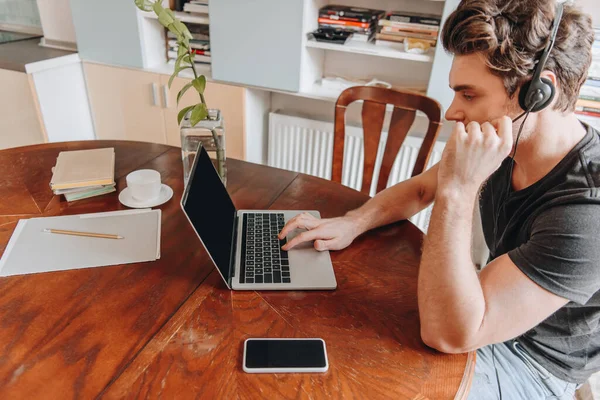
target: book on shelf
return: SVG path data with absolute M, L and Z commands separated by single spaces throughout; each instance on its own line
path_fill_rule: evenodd
M 193 62 L 198 63 L 210 63 L 211 61 L 211 56 L 209 55 L 194 54 Z M 168 50 L 167 54 L 170 59 L 176 59 L 177 57 L 177 53 L 176 51 Z
M 404 42 L 406 38 L 417 39 L 423 42 L 427 43 L 434 47 L 437 45 L 437 39 L 432 39 L 416 38 L 411 35 L 400 35 L 396 34 L 392 35 L 384 33 L 377 33 L 376 36 L 376 41 L 378 42 L 382 41 L 399 42 Z
M 435 26 L 439 27 L 441 24 L 441 17 L 437 15 L 431 14 L 416 13 L 401 11 L 392 11 L 387 14 L 387 19 L 393 22 L 406 23 L 411 23 L 427 25 Z
M 208 41 L 190 40 L 189 46 L 193 49 L 204 50 L 210 50 L 210 42 Z M 169 40 L 168 43 L 169 46 L 177 51 L 178 45 L 176 40 Z
M 600 103 L 600 94 L 599 96 L 595 96 L 591 95 L 580 94 L 579 99 L 583 100 L 587 100 L 591 101 L 598 102 Z
M 364 22 L 362 23 L 375 21 L 383 17 L 385 14 L 385 10 L 379 10 L 364 8 L 351 7 L 338 5 L 329 5 L 322 7 L 319 11 L 319 18 L 323 18 L 335 20 L 345 21 Z
M 372 33 L 368 34 L 358 33 L 353 33 L 351 37 L 350 35 L 349 41 L 354 42 L 358 42 L 365 43 L 369 42 L 373 39 L 375 35 L 373 31 Z
M 584 84 L 585 86 L 589 86 L 593 87 L 600 88 L 600 80 L 597 80 L 588 78 L 585 82 Z
M 359 28 L 368 29 L 372 27 L 372 24 L 369 22 L 358 22 L 348 21 L 336 20 L 328 18 L 318 18 L 318 20 L 319 24 L 323 24 L 332 25 L 340 27 L 355 27 Z
M 185 4 L 184 3 L 183 11 L 198 14 L 206 14 L 206 16 L 209 12 L 209 6 L 207 1 L 191 1 Z
M 433 39 L 437 40 L 437 33 L 432 31 L 433 32 L 421 33 L 417 33 L 412 30 L 407 30 L 400 28 L 387 26 L 383 26 L 379 32 L 391 35 L 400 35 L 409 36 L 415 38 L 429 39 Z
M 391 21 L 387 19 L 380 19 L 378 22 L 379 26 L 387 26 L 399 28 L 416 32 L 421 32 L 426 33 L 435 32 L 436 34 L 440 31 L 438 26 L 434 26 L 422 24 L 410 23 L 404 23 Z
M 600 103 L 599 101 L 587 100 L 579 98 L 576 104 L 579 107 L 583 107 L 594 108 L 600 110 Z
M 575 114 L 580 115 L 584 115 L 589 117 L 600 118 L 600 112 L 588 111 L 576 109 Z
M 354 33 L 365 34 L 370 34 L 376 31 L 374 28 L 364 28 L 349 26 L 343 26 L 332 24 L 319 23 L 319 28 L 333 29 L 337 29 L 346 31 Z

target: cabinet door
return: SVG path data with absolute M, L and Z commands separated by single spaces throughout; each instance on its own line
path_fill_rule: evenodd
M 27 74 L 9 70 L 0 69 L 0 113 L 0 149 L 43 143 L 45 141 L 40 120 Z
M 245 160 L 244 104 L 245 88 L 212 82 L 206 82 L 205 97 L 208 107 L 220 110 L 224 119 L 226 143 L 226 157 Z M 161 79 L 161 90 L 165 94 L 166 104 L 164 115 L 167 129 L 167 144 L 181 147 L 179 127 L 177 123 L 178 111 L 185 107 L 199 102 L 199 96 L 193 88 L 189 89 L 180 101 L 179 106 L 175 105 L 177 94 L 190 79 L 175 78 L 169 92 L 167 84 L 169 77 L 164 74 Z
M 91 63 L 84 63 L 89 98 L 92 111 L 97 139 L 109 139 L 143 141 L 163 144 L 167 143 L 160 91 L 160 75 L 141 71 L 95 64 Z
M 298 91 L 300 86 L 300 71 L 303 33 L 302 28 L 304 9 L 302 0 L 256 0 L 250 1 L 228 0 L 219 0 L 209 2 L 212 69 L 215 80 L 280 90 Z

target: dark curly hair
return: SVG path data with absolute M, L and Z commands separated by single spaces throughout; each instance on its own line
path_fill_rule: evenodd
M 523 83 L 532 76 L 536 63 L 547 44 L 556 11 L 556 0 L 463 0 L 445 22 L 442 33 L 443 47 L 450 53 L 456 55 L 483 54 L 492 73 L 502 78 L 508 95 L 513 98 Z M 559 95 L 554 109 L 565 112 L 574 111 L 580 89 L 587 77 L 587 73 L 591 63 L 594 34 L 591 18 L 572 5 L 565 5 L 555 45 L 548 59 L 546 69 L 555 73 L 559 84 Z

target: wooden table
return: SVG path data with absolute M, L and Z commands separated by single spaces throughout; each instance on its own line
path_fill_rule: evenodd
M 438 399 L 466 397 L 474 368 L 474 354 L 444 355 L 426 347 L 420 339 L 416 292 L 422 233 L 409 222 L 399 223 L 364 234 L 349 249 L 331 254 L 338 283 L 337 291 L 315 292 L 241 292 L 228 291 L 179 208 L 182 186 L 181 150 L 167 146 L 133 142 L 97 141 L 50 144 L 0 151 L 0 249 L 2 253 L 19 218 L 73 214 L 124 209 L 115 193 L 69 204 L 62 197 L 54 196 L 49 187 L 52 168 L 59 151 L 103 147 L 115 147 L 118 192 L 125 187 L 125 175 L 138 168 L 152 168 L 161 172 L 163 181 L 175 190 L 174 198 L 162 206 L 162 258 L 157 262 L 0 278 L 0 395 L 1 399 L 133 398 L 282 399 L 293 398 Z M 322 179 L 230 159 L 228 189 L 238 209 L 319 209 L 323 217 L 338 216 L 364 203 L 367 198 L 359 192 Z M 249 337 L 322 337 L 327 344 L 330 369 L 326 374 L 256 375 L 242 372 L 242 342 Z

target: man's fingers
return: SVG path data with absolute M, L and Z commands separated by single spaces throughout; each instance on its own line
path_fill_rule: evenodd
M 335 239 L 331 239 L 333 240 L 316 240 L 314 244 L 314 246 L 317 251 L 338 250 L 340 246 L 339 245 L 339 241 Z
M 513 141 L 513 130 L 512 121 L 509 116 L 505 116 L 493 122 L 498 132 L 498 134 L 503 143 L 503 147 L 508 153 L 512 147 Z
M 314 229 L 316 230 L 307 231 L 300 234 L 295 237 L 285 245 L 281 248 L 286 251 L 287 251 L 302 243 L 313 240 L 317 239 L 321 234 L 318 229 Z
M 279 238 L 282 239 L 295 229 L 313 229 L 320 225 L 321 221 L 311 215 L 306 213 L 302 213 L 293 218 L 287 223 L 279 234 Z

